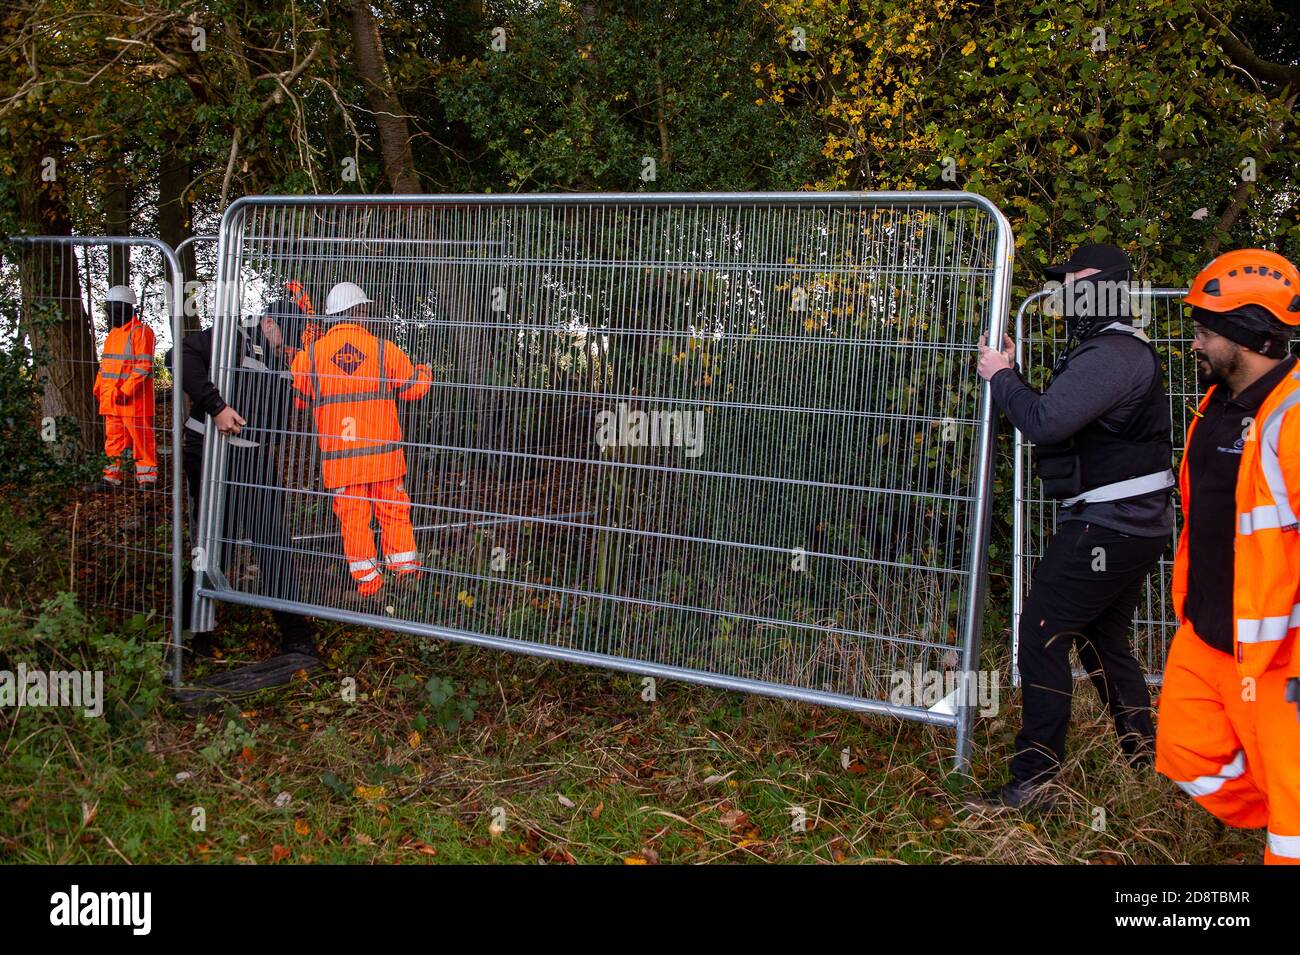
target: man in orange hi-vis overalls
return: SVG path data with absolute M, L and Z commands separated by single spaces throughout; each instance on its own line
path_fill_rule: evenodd
M 1229 826 L 1267 828 L 1265 863 L 1300 865 L 1300 655 L 1296 650 L 1300 619 L 1300 372 L 1288 346 L 1300 320 L 1300 270 L 1273 252 L 1252 249 L 1231 252 L 1214 259 L 1195 279 L 1186 300 L 1192 307 L 1199 378 L 1209 388 L 1189 429 L 1180 480 L 1184 525 L 1175 556 L 1172 599 L 1181 624 L 1170 647 L 1159 705 L 1156 768 Z
M 299 407 L 312 407 L 321 451 L 323 483 L 333 493 L 333 508 L 341 524 L 344 551 L 359 593 L 366 596 L 377 594 L 385 582 L 377 560 L 372 515 L 378 518 L 385 564 L 399 576 L 418 574 L 421 564 L 410 520 L 410 500 L 403 483 L 406 468 L 395 398 L 411 402 L 427 394 L 433 382 L 429 365 L 415 365 L 399 347 L 364 328 L 372 301 L 352 282 L 335 285 L 326 298 L 326 333 L 305 347 L 293 361 L 292 371 Z
M 136 315 L 136 298 L 129 286 L 119 285 L 108 289 L 105 308 L 110 330 L 105 341 L 93 393 L 105 422 L 105 453 L 109 460 L 103 471 L 103 481 L 112 486 L 122 485 L 122 460 L 129 447 L 133 456 L 137 483 L 141 485 L 154 484 L 157 480 L 157 461 L 154 430 L 155 401 L 153 378 L 155 335 Z

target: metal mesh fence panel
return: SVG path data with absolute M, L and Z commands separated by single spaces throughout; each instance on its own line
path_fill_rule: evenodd
M 985 564 L 990 431 L 988 394 L 971 370 L 975 341 L 983 330 L 1000 337 L 1006 312 L 1011 246 L 1006 220 L 986 201 L 966 193 L 484 197 L 274 198 L 238 202 L 223 219 L 214 374 L 223 393 L 242 387 L 248 395 L 243 449 L 209 430 L 203 485 L 198 626 L 211 625 L 214 599 L 310 614 L 957 727 L 959 760 L 970 712 L 891 701 L 891 677 L 919 666 L 925 671 L 971 672 L 977 665 Z M 299 355 L 258 370 L 243 360 L 248 331 L 285 283 L 300 283 L 321 310 L 336 282 L 355 282 L 371 302 L 363 319 L 327 317 Z M 405 505 L 368 478 L 379 474 L 370 416 L 397 412 L 387 442 L 402 458 L 416 553 L 394 561 Z M 428 393 L 407 402 L 409 380 L 393 380 L 395 351 L 432 372 Z M 279 420 L 274 389 L 291 379 L 302 407 Z M 353 376 L 386 348 L 386 368 L 359 384 Z M 358 457 L 348 486 L 339 487 L 332 461 Z M 339 391 L 370 396 L 332 412 Z M 363 596 L 371 559 L 383 589 Z
M 15 376 L 31 376 L 32 416 L 44 453 L 57 463 L 66 489 L 52 511 L 52 523 L 68 531 L 66 544 L 52 532 L 50 546 L 67 546 L 70 585 L 84 608 L 120 619 L 138 615 L 158 624 L 176 649 L 180 638 L 175 616 L 180 527 L 172 400 L 178 380 L 162 358 L 174 340 L 176 257 L 158 240 L 120 237 L 24 237 L 12 239 L 0 267 L 0 283 L 6 304 L 5 351 Z M 129 286 L 137 304 L 113 310 L 106 300 L 112 286 Z M 173 680 L 178 674 L 179 654 L 171 656 Z
M 1155 346 L 1163 362 L 1173 430 L 1174 462 L 1181 460 L 1188 425 L 1201 399 L 1192 347 L 1190 323 L 1183 318 L 1181 299 L 1186 290 L 1172 289 L 1137 290 L 1137 322 Z M 1018 637 L 1020 612 L 1032 581 L 1034 567 L 1056 529 L 1057 503 L 1043 498 L 1034 470 L 1033 444 L 1016 432 L 1014 442 L 1014 480 L 1013 629 L 1013 678 L 1018 684 Z M 1178 626 L 1170 596 L 1174 550 L 1181 527 L 1180 512 L 1166 552 L 1148 580 L 1134 616 L 1134 640 L 1139 662 L 1143 665 L 1149 682 L 1160 683 L 1169 642 Z M 1068 342 L 1065 319 L 1051 314 L 1052 293 L 1044 291 L 1025 298 L 1016 315 L 1016 338 L 1019 364 L 1034 387 L 1045 387 L 1049 371 Z

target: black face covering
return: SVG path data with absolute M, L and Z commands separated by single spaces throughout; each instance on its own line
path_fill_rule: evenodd
M 127 303 L 123 302 L 112 301 L 105 304 L 105 308 L 110 328 L 118 328 L 130 321 L 134 314 L 134 307 Z
M 1103 270 L 1082 278 L 1077 278 L 1063 287 L 1060 293 L 1067 320 L 1070 339 L 1082 341 L 1094 332 L 1115 321 L 1131 323 L 1133 318 L 1129 287 L 1131 280 L 1131 269 L 1119 267 Z

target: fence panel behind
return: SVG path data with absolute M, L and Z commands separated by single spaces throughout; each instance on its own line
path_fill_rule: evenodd
M 1135 300 L 1139 324 L 1158 350 L 1164 365 L 1173 432 L 1174 462 L 1181 460 L 1187 428 L 1201 398 L 1192 348 L 1190 323 L 1183 318 L 1181 301 L 1186 289 L 1148 289 L 1139 291 Z M 1033 467 L 1032 444 L 1017 431 L 1014 438 L 1013 619 L 1013 680 L 1018 684 L 1018 643 L 1020 614 L 1032 580 L 1034 568 L 1056 528 L 1056 502 L 1044 499 Z M 1148 581 L 1134 616 L 1135 645 L 1149 682 L 1160 683 L 1169 644 L 1177 625 L 1170 596 L 1174 549 L 1181 526 L 1180 513 L 1168 549 Z M 1051 292 L 1043 291 L 1025 298 L 1016 315 L 1016 338 L 1019 364 L 1036 388 L 1045 386 L 1048 373 L 1067 342 L 1065 318 L 1048 314 Z
M 254 198 L 233 205 L 222 222 L 215 367 L 222 393 L 285 373 L 248 368 L 238 356 L 242 336 L 284 283 L 300 282 L 320 312 L 334 283 L 355 282 L 372 301 L 367 329 L 433 370 L 428 395 L 397 406 L 419 571 L 400 578 L 381 562 L 403 536 L 388 490 L 334 487 L 323 471 L 321 445 L 349 438 L 322 398 L 363 367 L 367 345 L 325 336 L 304 379 L 317 404 L 279 423 L 253 409 L 243 436 L 264 450 L 239 449 L 210 432 L 204 476 L 199 626 L 211 626 L 214 600 L 290 609 L 409 632 L 955 726 L 961 760 L 971 712 L 890 700 L 897 672 L 975 670 L 982 616 L 990 443 L 988 392 L 973 374 L 974 343 L 981 331 L 1003 332 L 1012 250 L 1006 219 L 982 198 L 960 193 L 333 198 Z M 386 584 L 376 597 L 358 594 L 359 550 L 379 560 Z M 384 533 L 357 533 L 355 509 L 373 506 Z M 393 382 L 374 380 L 363 389 L 392 397 Z M 345 547 L 338 514 L 347 512 L 355 530 Z
M 84 607 L 122 619 L 138 615 L 161 625 L 171 644 L 170 664 L 174 681 L 179 673 L 179 623 L 174 613 L 179 593 L 180 490 L 175 469 L 177 444 L 172 399 L 179 387 L 178 371 L 166 367 L 162 357 L 173 342 L 179 314 L 178 269 L 172 249 L 155 239 L 121 237 L 14 237 L 0 267 L 5 302 L 16 306 L 6 315 L 7 352 L 30 372 L 33 390 L 31 460 L 45 462 L 60 481 L 77 480 L 52 513 L 52 522 L 68 535 L 50 534 L 51 546 L 68 547 L 70 584 Z M 115 329 L 106 298 L 113 286 L 129 286 L 136 302 L 131 323 Z M 45 481 L 39 462 L 30 483 Z

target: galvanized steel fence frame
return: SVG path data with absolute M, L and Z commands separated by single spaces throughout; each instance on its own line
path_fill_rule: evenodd
M 1017 429 L 1014 433 L 1013 469 L 1012 640 L 1012 684 L 1020 685 L 1018 665 L 1019 622 L 1032 580 L 1034 566 L 1056 526 L 1057 503 L 1043 499 L 1033 491 L 1035 478 L 1032 454 L 1033 445 Z M 1148 683 L 1160 684 L 1169 642 L 1177 626 L 1169 593 L 1173 554 L 1181 528 L 1181 513 L 1177 508 L 1169 548 L 1150 577 L 1134 615 L 1134 629 L 1147 635 L 1138 655 L 1145 668 Z M 1194 360 L 1187 366 L 1191 348 L 1191 334 L 1161 334 L 1149 314 L 1141 326 L 1157 333 L 1148 335 L 1164 359 L 1167 391 L 1173 429 L 1174 468 L 1181 459 L 1189 417 L 1193 415 L 1202 393 L 1196 381 Z M 1035 306 L 1041 316 L 1041 304 L 1057 293 L 1047 288 L 1026 297 L 1018 307 L 1015 320 L 1015 342 L 1017 362 L 1022 369 L 1051 368 L 1064 341 L 1062 320 L 1056 324 L 1056 334 L 1048 341 L 1042 334 L 1042 322 L 1031 330 L 1028 311 Z M 1140 317 L 1144 299 L 1150 309 L 1158 303 L 1165 307 L 1165 321 L 1173 325 L 1172 311 L 1188 290 L 1169 288 L 1136 289 Z M 1186 326 L 1180 316 L 1177 323 L 1180 331 Z M 1183 360 L 1177 363 L 1171 359 L 1176 355 Z
M 285 221 L 317 211 L 322 217 L 344 210 L 368 210 L 375 215 L 401 217 L 403 209 L 508 213 L 573 211 L 587 214 L 685 210 L 846 210 L 900 216 L 894 242 L 938 245 L 940 237 L 903 238 L 908 215 L 942 217 L 951 212 L 983 216 L 986 257 L 968 273 L 982 282 L 983 294 L 957 290 L 957 267 L 934 278 L 954 282 L 950 320 L 957 328 L 960 299 L 972 314 L 970 342 L 942 341 L 947 354 L 975 354 L 975 339 L 981 330 L 1000 341 L 1008 313 L 1014 243 L 1009 224 L 997 207 L 979 195 L 954 192 L 890 192 L 884 193 L 590 194 L 500 196 L 486 195 L 315 197 L 247 197 L 232 204 L 223 216 L 219 242 L 213 379 L 224 395 L 233 383 L 234 324 L 242 312 L 245 243 L 274 243 L 275 236 L 247 235 L 249 218 L 283 216 Z M 890 715 L 955 729 L 956 767 L 968 767 L 976 702 L 971 693 L 959 695 L 952 712 L 736 676 L 459 628 L 247 592 L 226 580 L 222 534 L 229 441 L 209 428 L 206 436 L 202 503 L 198 535 L 202 563 L 196 569 L 194 629 L 210 628 L 217 601 L 288 611 L 504 650 L 852 710 Z M 965 421 L 933 421 L 916 416 L 927 425 L 969 426 L 973 458 L 958 463 L 970 466 L 968 526 L 948 529 L 964 536 L 961 606 L 954 616 L 960 626 L 951 650 L 961 652 L 955 667 L 969 688 L 976 684 L 985 593 L 993 450 L 993 409 L 989 387 L 967 369 L 960 384 L 978 414 Z M 370 242 L 426 248 L 450 241 L 437 237 L 387 239 L 358 236 L 327 241 L 357 246 Z M 612 267 L 618 263 L 559 258 L 523 263 L 528 267 Z M 567 515 L 512 515 L 511 519 L 563 525 Z M 652 262 L 666 269 L 701 269 L 702 262 Z M 325 238 L 296 235 L 280 237 L 297 243 L 326 242 Z M 752 265 L 777 271 L 786 267 L 772 261 L 770 257 Z M 723 616 L 744 617 L 700 606 L 683 608 Z M 871 342 L 903 351 L 906 341 Z M 814 273 L 819 265 L 801 262 L 797 270 Z M 328 259 L 328 247 L 310 258 Z M 880 488 L 859 487 L 853 490 L 880 493 Z M 614 523 L 600 530 L 622 529 Z M 913 640 L 877 637 L 905 643 Z
M 181 605 L 186 596 L 182 594 L 181 561 L 184 529 L 182 495 L 183 478 L 180 457 L 181 433 L 183 416 L 182 377 L 179 343 L 183 334 L 181 271 L 179 260 L 174 250 L 166 242 L 148 237 L 102 236 L 10 236 L 9 241 L 18 245 L 36 248 L 42 247 L 127 249 L 138 248 L 152 249 L 160 255 L 166 276 L 166 308 L 173 341 L 171 376 L 174 400 L 171 427 L 172 448 L 171 527 L 170 583 L 171 611 L 170 644 L 167 655 L 169 680 L 173 686 L 180 686 L 182 656 Z

